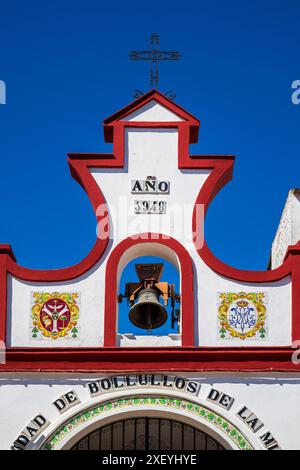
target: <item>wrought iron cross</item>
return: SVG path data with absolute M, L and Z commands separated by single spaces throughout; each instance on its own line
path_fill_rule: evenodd
M 158 88 L 159 80 L 159 61 L 179 60 L 180 56 L 179 52 L 175 51 L 159 51 L 159 41 L 160 39 L 158 33 L 152 33 L 151 38 L 151 47 L 149 51 L 131 51 L 129 56 L 131 60 L 142 60 L 151 62 L 150 75 L 150 86 L 153 87 Z

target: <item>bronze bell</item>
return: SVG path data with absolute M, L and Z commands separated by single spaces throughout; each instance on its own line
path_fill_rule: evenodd
M 139 292 L 137 301 L 131 308 L 129 314 L 129 318 L 132 323 L 136 326 L 143 329 L 151 330 L 155 328 L 159 328 L 161 326 L 166 322 L 168 315 L 166 310 L 163 306 L 159 301 L 159 294 L 156 289 L 150 288 L 144 288 Z
M 171 306 L 170 316 L 172 330 L 177 322 L 179 325 L 180 313 L 178 308 L 175 312 L 175 302 L 180 303 L 180 295 L 175 293 L 174 284 L 160 281 L 164 267 L 163 263 L 146 263 L 134 265 L 140 282 L 130 282 L 125 284 L 125 294 L 119 293 L 117 298 L 119 303 L 126 297 L 130 306 L 129 319 L 132 324 L 139 328 L 147 330 L 150 332 L 154 329 L 158 328 L 165 324 L 168 318 L 168 313 L 164 306 L 168 306 L 168 300 L 171 299 Z M 163 300 L 163 305 L 159 301 Z

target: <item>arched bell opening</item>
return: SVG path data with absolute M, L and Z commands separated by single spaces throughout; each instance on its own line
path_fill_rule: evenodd
M 178 263 L 174 264 L 162 257 L 154 256 L 143 256 L 132 259 L 124 268 L 120 280 L 118 290 L 118 332 L 120 335 L 149 336 L 155 336 L 180 335 L 180 308 L 181 290 L 180 275 Z
M 194 278 L 192 261 L 187 251 L 178 241 L 160 234 L 149 233 L 130 237 L 119 244 L 113 251 L 107 262 L 106 274 L 104 346 L 110 347 L 115 346 L 155 347 L 166 346 L 194 346 Z M 126 272 L 132 273 L 133 278 L 128 283 L 151 281 L 146 285 L 137 285 L 138 291 L 128 289 L 126 293 Z M 144 306 L 147 302 L 147 296 L 152 314 L 152 328 L 148 328 L 150 321 L 144 320 L 146 316 Z M 156 270 L 146 268 L 147 274 L 145 279 L 145 268 L 144 264 L 163 265 L 163 270 L 159 273 L 159 265 Z M 166 328 L 163 334 L 153 335 L 153 331 L 159 328 Z M 140 264 L 142 269 L 136 270 L 135 264 Z M 124 308 L 128 300 L 127 313 Z M 130 330 L 126 332 L 126 323 Z M 152 335 L 146 332 L 152 329 Z M 174 328 L 169 328 L 173 321 Z M 130 318 L 135 321 L 129 324 Z M 154 321 L 159 321 L 155 326 Z

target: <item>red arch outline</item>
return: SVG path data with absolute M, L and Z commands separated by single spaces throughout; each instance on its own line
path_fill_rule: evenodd
M 144 233 L 134 235 L 120 242 L 113 250 L 107 262 L 105 280 L 105 285 L 110 287 L 105 290 L 105 306 L 104 329 L 104 347 L 112 347 L 116 346 L 117 323 L 117 270 L 121 256 L 130 248 L 138 244 L 147 243 L 156 243 L 166 246 L 175 252 L 178 257 L 181 269 L 181 303 L 182 325 L 182 347 L 190 347 L 195 345 L 194 318 L 194 276 L 192 260 L 186 249 L 176 240 L 166 235 L 154 233 Z

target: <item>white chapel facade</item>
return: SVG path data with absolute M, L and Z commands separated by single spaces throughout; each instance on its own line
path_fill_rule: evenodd
M 234 164 L 234 155 L 192 155 L 189 147 L 198 141 L 200 120 L 156 90 L 152 90 L 103 121 L 105 141 L 113 144 L 112 154 L 69 154 L 68 161 L 72 175 L 87 193 L 97 218 L 97 239 L 91 251 L 78 265 L 58 270 L 31 270 L 18 264 L 10 245 L 0 245 L 0 339 L 6 347 L 5 357 L 0 365 L 0 441 L 2 449 L 25 450 L 95 449 L 122 450 L 253 450 L 300 449 L 300 438 L 297 428 L 300 420 L 300 367 L 295 344 L 300 338 L 300 259 L 299 190 L 292 191 L 272 248 L 271 270 L 262 271 L 243 271 L 224 264 L 210 251 L 203 234 L 205 214 L 213 198 L 231 180 Z

